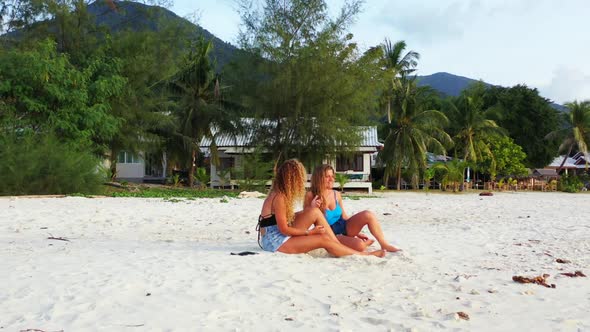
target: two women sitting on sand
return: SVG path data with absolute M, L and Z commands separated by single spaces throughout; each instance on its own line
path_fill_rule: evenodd
M 286 161 L 277 169 L 271 190 L 264 202 L 259 220 L 259 243 L 264 250 L 273 252 L 277 251 L 285 253 L 305 253 L 318 248 L 324 248 L 331 254 L 337 257 L 355 254 L 383 257 L 386 250 L 395 251 L 398 249 L 386 243 L 380 228 L 375 218 L 368 218 L 363 222 L 359 221 L 351 223 L 350 230 L 346 229 L 347 234 L 353 234 L 358 237 L 346 236 L 337 237 L 319 207 L 330 203 L 323 197 L 325 193 L 309 200 L 307 208 L 300 212 L 294 214 L 294 203 L 305 196 L 306 169 L 299 161 L 292 159 Z M 364 225 L 369 225 L 370 229 L 382 246 L 383 250 L 365 252 L 366 247 L 372 243 L 366 236 L 360 235 L 360 231 Z M 347 219 L 345 213 L 340 216 Z M 365 220 L 360 217 L 356 220 Z
M 270 193 L 264 201 L 259 221 L 259 243 L 264 250 L 273 252 L 277 251 L 285 253 L 306 253 L 314 249 L 323 248 L 333 255 L 338 257 L 356 254 L 383 257 L 386 253 L 382 250 L 367 252 L 355 250 L 340 243 L 327 222 L 322 212 L 317 208 L 309 208 L 294 214 L 294 203 L 302 199 L 305 193 L 306 170 L 299 161 L 292 159 L 286 161 L 277 169 Z M 309 228 L 313 224 L 315 228 Z

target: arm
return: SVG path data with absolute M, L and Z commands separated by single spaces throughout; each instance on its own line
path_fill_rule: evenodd
M 307 191 L 304 198 L 304 209 L 305 209 L 312 206 L 313 195 L 311 191 Z
M 342 210 L 342 219 L 347 220 L 349 219 L 349 217 L 346 212 L 344 207 L 342 197 L 340 192 L 336 192 L 337 194 L 337 196 L 338 202 Z

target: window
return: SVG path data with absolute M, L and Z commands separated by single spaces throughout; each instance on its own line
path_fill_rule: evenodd
M 118 155 L 117 162 L 120 163 L 124 164 L 135 163 L 140 163 L 141 159 L 136 155 L 125 151 L 120 151 Z
M 336 172 L 344 172 L 349 170 L 356 171 L 363 171 L 363 154 L 356 154 L 352 156 L 345 156 L 341 155 L 337 157 L 336 164 Z
M 219 170 L 224 170 L 230 168 L 234 168 L 235 166 L 234 158 L 232 157 L 228 158 L 220 158 L 219 161 L 220 161 Z

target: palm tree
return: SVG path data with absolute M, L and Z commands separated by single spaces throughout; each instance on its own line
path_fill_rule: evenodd
M 445 145 L 452 143 L 451 137 L 442 129 L 448 122 L 447 117 L 441 112 L 437 110 L 426 109 L 426 100 L 432 92 L 429 88 L 419 88 L 413 80 L 403 80 L 403 88 L 393 101 L 395 116 L 388 126 L 389 133 L 385 140 L 384 147 L 380 154 L 381 160 L 385 163 L 384 178 L 384 183 L 388 183 L 389 176 L 395 175 L 397 179 L 397 189 L 400 190 L 402 169 L 407 168 L 411 173 L 416 174 L 427 167 L 426 154 L 428 150 L 437 153 L 445 154 Z
M 184 61 L 184 65 L 169 82 L 169 87 L 175 97 L 176 107 L 175 114 L 178 120 L 178 127 L 175 134 L 176 140 L 180 142 L 190 164 L 188 168 L 189 185 L 193 187 L 197 153 L 200 142 L 203 138 L 211 139 L 211 150 L 214 164 L 217 162 L 217 152 L 214 138 L 219 135 L 235 132 L 239 125 L 232 113 L 227 111 L 227 105 L 221 98 L 221 89 L 219 80 L 214 71 L 214 66 L 209 59 L 213 46 L 211 41 L 205 41 L 203 37 L 199 37 L 192 45 Z
M 496 122 L 488 118 L 488 113 L 484 108 L 483 95 L 486 87 L 479 83 L 467 89 L 453 102 L 451 101 L 446 103 L 444 112 L 448 117 L 452 126 L 451 130 L 455 144 L 458 153 L 462 154 L 463 160 L 476 162 L 484 156 L 492 156 L 492 152 L 487 143 L 490 136 L 499 136 L 504 134 L 504 130 L 496 124 Z
M 567 149 L 567 153 L 557 171 L 558 174 L 563 167 L 567 158 L 575 147 L 586 156 L 588 155 L 588 147 L 590 144 L 590 100 L 580 102 L 576 101 L 567 103 L 565 105 L 570 111 L 564 116 L 566 125 L 565 127 L 556 131 L 552 132 L 545 137 L 547 138 L 564 137 L 562 143 L 559 148 L 559 154 Z M 586 164 L 586 169 L 588 166 L 588 161 Z
M 432 169 L 436 170 L 440 170 L 444 173 L 441 182 L 441 189 L 444 191 L 447 185 L 451 185 L 454 193 L 458 190 L 460 186 L 459 184 L 464 182 L 464 170 L 467 165 L 466 162 L 455 159 L 451 161 L 446 163 L 437 163 L 432 166 Z
M 386 88 L 384 92 L 384 97 L 387 107 L 388 124 L 391 124 L 392 119 L 391 110 L 391 103 L 395 94 L 403 89 L 401 82 L 401 79 L 406 78 L 416 70 L 417 62 L 420 58 L 420 54 L 414 51 L 409 51 L 404 54 L 407 45 L 404 40 L 399 41 L 394 44 L 393 45 L 389 39 L 385 39 L 384 44 L 381 46 L 383 51 L 383 65 L 386 72 L 385 76 L 387 81 Z

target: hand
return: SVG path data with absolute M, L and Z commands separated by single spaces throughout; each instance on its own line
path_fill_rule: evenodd
M 316 227 L 310 230 L 309 233 L 311 235 L 321 234 L 325 233 L 325 231 L 324 226 L 316 226 Z
M 321 197 L 317 195 L 313 198 L 313 199 L 311 203 L 311 206 L 314 207 L 320 207 L 321 205 Z
M 370 240 L 368 239 L 370 238 L 366 235 L 362 233 L 360 233 L 355 236 L 364 241 Z

